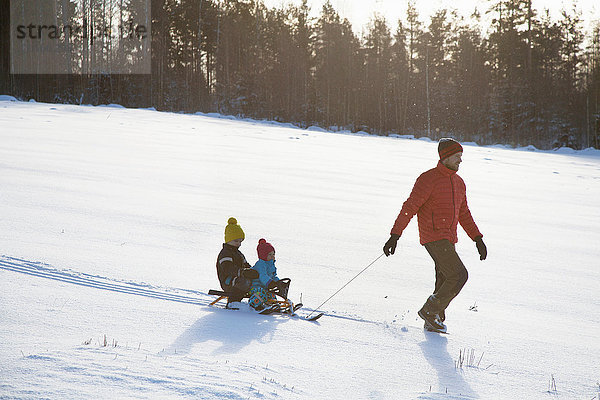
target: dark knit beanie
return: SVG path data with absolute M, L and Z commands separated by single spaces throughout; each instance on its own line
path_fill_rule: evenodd
M 463 148 L 460 143 L 450 138 L 442 138 L 439 142 L 438 147 L 438 151 L 441 161 L 459 152 L 463 152 Z

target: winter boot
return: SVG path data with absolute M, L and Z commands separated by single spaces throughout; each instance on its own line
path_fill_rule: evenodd
M 241 301 L 228 301 L 226 305 L 227 310 L 228 309 L 235 310 L 239 310 L 240 308 L 243 304 Z
M 445 320 L 445 310 L 443 310 L 438 313 L 439 320 L 443 323 Z
M 434 329 L 441 332 L 446 332 L 446 326 L 440 321 L 438 313 L 439 313 L 440 307 L 439 301 L 435 297 L 435 295 L 431 295 L 423 306 L 418 312 L 419 316 Z
M 438 329 L 434 327 L 426 320 L 425 319 L 424 325 L 424 329 L 431 332 L 446 333 L 447 333 L 447 328 L 446 326 L 441 319 L 439 315 L 437 317 L 436 315 L 436 320 L 439 324 L 439 325 L 443 327 L 442 329 Z
M 281 309 L 277 303 L 273 303 L 275 304 L 265 304 L 262 310 L 259 311 L 259 314 L 266 315 L 270 314 L 275 313 L 281 312 Z

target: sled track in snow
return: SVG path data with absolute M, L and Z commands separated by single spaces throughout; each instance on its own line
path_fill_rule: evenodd
M 91 275 L 70 270 L 60 270 L 50 265 L 44 263 L 27 261 L 22 259 L 5 256 L 0 256 L 0 269 L 2 269 L 48 279 L 88 287 L 120 293 L 135 295 L 169 301 L 199 305 L 208 306 L 210 302 L 208 295 L 201 292 L 183 289 L 161 288 L 156 288 L 148 284 L 120 281 L 95 275 Z M 206 298 L 199 298 L 204 295 Z
M 116 280 L 111 278 L 88 274 L 66 269 L 59 269 L 46 263 L 30 261 L 18 258 L 1 255 L 0 260 L 0 269 L 6 270 L 66 283 L 108 291 L 140 296 L 162 300 L 204 306 L 209 306 L 214 297 L 202 292 L 187 289 L 156 287 L 149 284 Z M 326 311 L 326 316 L 360 323 L 380 324 L 379 322 L 340 313 Z M 310 308 L 303 308 L 307 311 L 316 311 Z

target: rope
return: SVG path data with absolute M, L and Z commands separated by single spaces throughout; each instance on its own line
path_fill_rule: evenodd
M 325 304 L 341 291 L 360 275 L 364 272 L 383 256 L 384 255 L 383 253 L 380 255 L 350 280 L 339 289 L 320 305 L 311 312 L 306 318 L 308 318 Z

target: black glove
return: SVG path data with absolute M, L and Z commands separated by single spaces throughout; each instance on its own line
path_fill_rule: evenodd
M 482 236 L 479 236 L 475 238 L 475 240 L 477 249 L 480 255 L 480 260 L 485 260 L 487 256 L 487 248 L 483 241 Z
M 232 287 L 240 291 L 245 293 L 249 291 L 251 287 L 251 281 L 243 276 L 236 276 L 232 281 Z
M 250 268 L 245 268 L 240 270 L 240 275 L 248 279 L 257 279 L 259 278 L 259 274 L 258 271 Z
M 385 244 L 383 248 L 383 251 L 386 256 L 388 256 L 391 254 L 393 255 L 395 251 L 397 244 L 397 242 L 400 236 L 396 234 L 391 234 L 390 238 L 388 240 Z

